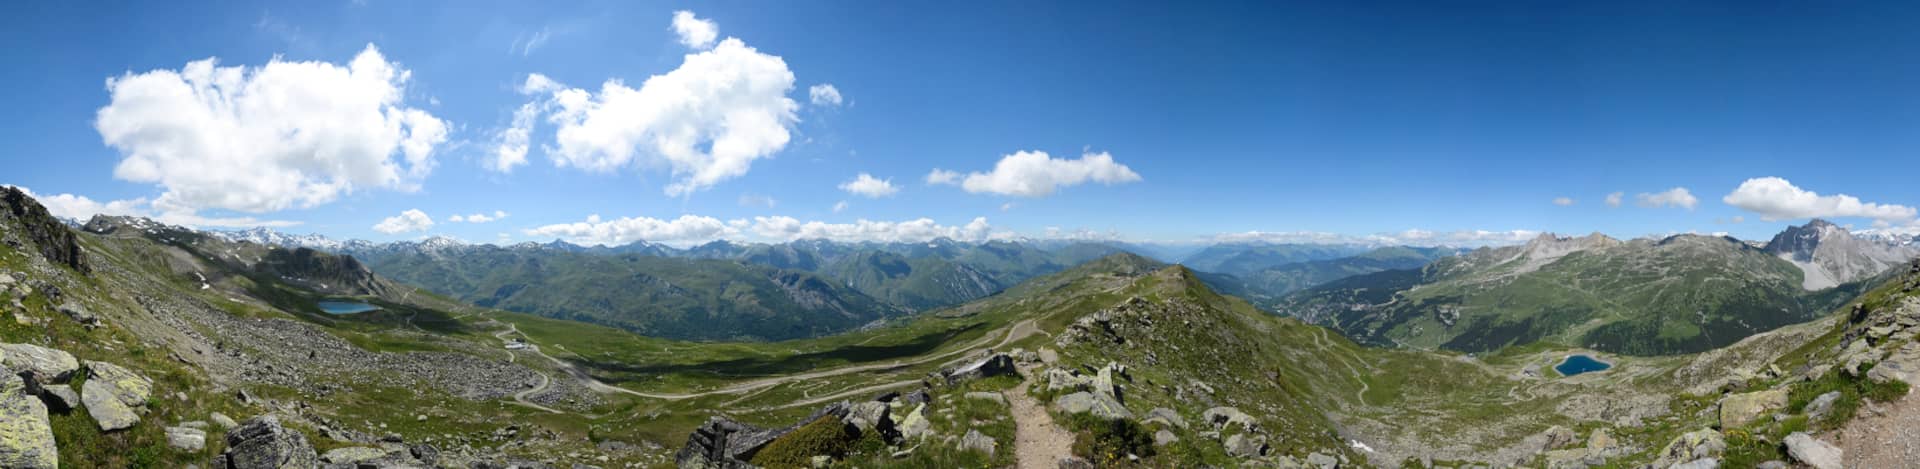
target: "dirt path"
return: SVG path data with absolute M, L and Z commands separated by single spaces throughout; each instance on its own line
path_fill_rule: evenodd
M 1028 377 L 1021 386 L 1002 393 L 1006 398 L 1016 424 L 1015 447 L 1017 467 L 1021 469 L 1050 469 L 1059 467 L 1059 460 L 1072 456 L 1071 449 L 1074 438 L 1071 433 L 1056 425 L 1044 405 L 1026 393 L 1026 389 L 1033 385 L 1038 374 L 1037 367 L 1030 366 L 1020 370 Z
M 1824 441 L 1838 444 L 1844 451 L 1845 467 L 1871 468 L 1888 467 L 1911 467 L 1914 461 L 1920 461 L 1920 393 L 1911 392 L 1904 397 L 1892 403 L 1876 404 L 1872 408 L 1863 406 L 1856 418 L 1834 434 L 1820 438 Z

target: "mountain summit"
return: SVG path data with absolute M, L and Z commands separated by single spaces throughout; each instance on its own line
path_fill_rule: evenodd
M 1764 249 L 1769 253 L 1791 262 L 1804 273 L 1802 287 L 1807 290 L 1818 290 L 1867 278 L 1885 271 L 1894 266 L 1920 255 L 1920 249 L 1861 239 L 1842 227 L 1821 219 L 1814 219 L 1803 225 L 1790 227 L 1773 237 Z

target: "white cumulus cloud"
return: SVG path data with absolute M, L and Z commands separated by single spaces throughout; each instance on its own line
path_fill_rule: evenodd
M 509 214 L 507 212 L 496 210 L 490 214 L 484 213 L 476 213 L 468 215 L 453 215 L 448 218 L 448 222 L 461 223 L 486 223 L 506 218 Z
M 862 172 L 857 175 L 855 179 L 840 184 L 838 188 L 849 193 L 870 198 L 877 198 L 890 196 L 898 192 L 899 188 L 891 184 L 891 180 L 877 178 L 867 173 Z
M 718 27 L 716 23 L 710 20 L 698 19 L 692 11 L 681 10 L 674 13 L 672 20 L 671 27 L 678 37 L 679 42 L 688 47 L 696 49 L 707 49 L 713 45 L 718 36 Z
M 375 231 L 386 234 L 397 234 L 429 230 L 435 224 L 432 218 L 418 209 L 409 209 L 396 216 L 386 218 L 372 227 Z
M 1844 194 L 1823 195 L 1797 187 L 1785 179 L 1777 177 L 1749 178 L 1721 200 L 1725 203 L 1760 215 L 1762 220 L 1771 221 L 1789 219 L 1827 217 L 1851 217 L 1868 218 L 1891 224 L 1913 222 L 1916 217 L 1916 209 L 1910 206 L 1864 202 L 1856 197 Z
M 772 217 L 755 217 L 751 227 L 752 233 L 763 239 L 774 241 L 788 241 L 806 239 L 824 239 L 841 242 L 921 242 L 939 238 L 946 238 L 962 241 L 975 242 L 1012 237 L 1012 232 L 994 230 L 984 217 L 978 217 L 963 225 L 956 226 L 942 225 L 929 218 L 923 218 L 896 222 L 884 221 L 858 220 L 852 223 L 829 223 L 817 221 L 803 222 L 792 217 L 776 216 Z
M 109 104 L 98 110 L 94 126 L 106 143 L 124 155 L 114 171 L 116 179 L 160 185 L 165 190 L 152 204 L 178 214 L 208 208 L 257 213 L 324 204 L 364 187 L 413 191 L 434 166 L 434 151 L 447 140 L 448 125 L 438 118 L 405 102 L 404 89 L 411 72 L 389 61 L 371 43 L 347 64 L 284 61 L 276 57 L 261 67 L 220 67 L 216 58 L 190 62 L 179 70 L 163 69 L 108 78 Z
M 816 106 L 840 106 L 843 102 L 843 98 L 840 92 L 834 85 L 822 83 L 810 87 L 809 92 L 810 102 Z
M 592 215 L 582 222 L 547 225 L 525 230 L 526 235 L 536 238 L 557 238 L 584 245 L 621 245 L 643 240 L 653 242 L 677 244 L 687 244 L 713 240 L 732 235 L 737 231 L 718 219 L 704 216 L 686 215 L 670 220 L 647 217 L 630 217 L 604 221 L 597 215 Z
M 1656 193 L 1641 193 L 1636 195 L 1636 204 L 1642 207 L 1654 208 L 1667 207 L 1677 207 L 1692 210 L 1697 206 L 1698 200 L 1687 188 L 1678 187 Z
M 546 151 L 558 166 L 606 173 L 630 166 L 667 168 L 674 177 L 663 189 L 670 197 L 687 195 L 747 173 L 755 160 L 771 157 L 789 143 L 799 104 L 786 95 L 794 88 L 795 77 L 782 58 L 760 52 L 736 38 L 726 38 L 709 50 L 688 54 L 679 68 L 647 79 L 636 89 L 619 79 L 609 79 L 596 91 L 568 87 L 538 74 L 530 75 L 520 91 L 547 97 L 529 105 L 546 112 L 546 120 L 556 126 L 553 146 Z M 502 155 L 524 158 L 524 145 L 516 145 L 518 125 L 501 133 Z M 694 22 L 690 13 L 682 12 L 675 20 L 677 30 L 682 17 Z
M 1623 202 L 1624 192 L 1614 192 L 1609 194 L 1605 198 L 1605 203 L 1607 206 L 1616 208 L 1621 206 Z
M 1571 206 L 1576 203 L 1574 199 L 1567 197 L 1557 197 L 1552 200 L 1552 204 L 1559 206 Z
M 1030 197 L 1049 196 L 1061 188 L 1092 182 L 1110 185 L 1140 181 L 1141 177 L 1129 168 L 1114 161 L 1111 155 L 1105 152 L 1083 154 L 1079 159 L 1057 159 L 1038 151 L 1021 151 L 1003 157 L 989 173 L 974 172 L 961 177 L 957 172 L 935 169 L 926 177 L 929 184 L 957 184 L 967 192 Z

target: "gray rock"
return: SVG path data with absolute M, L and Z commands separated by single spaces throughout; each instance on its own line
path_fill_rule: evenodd
M 1720 460 L 1713 458 L 1704 458 L 1688 462 L 1669 466 L 1669 469 L 1718 469 L 1720 464 Z
M 62 304 L 57 308 L 59 312 L 63 313 L 73 320 L 87 326 L 96 326 L 100 325 L 100 321 L 98 317 L 86 310 L 84 306 L 76 302 L 69 301 Z
M 225 435 L 229 447 L 222 456 L 232 469 L 310 469 L 322 465 L 317 454 L 303 433 L 283 427 L 276 416 L 267 415 L 250 419 Z
M 923 438 L 931 432 L 930 423 L 924 415 L 926 404 L 919 404 L 899 423 L 898 427 L 903 437 L 907 439 L 912 440 Z
M 0 361 L 7 369 L 20 373 L 30 373 L 43 384 L 64 383 L 79 369 L 80 363 L 71 355 L 64 351 L 27 344 L 0 344 Z
M 1142 422 L 1145 423 L 1157 423 L 1163 425 L 1185 429 L 1189 428 L 1187 421 L 1174 410 L 1166 408 L 1154 408 L 1148 412 Z
M 132 427 L 140 421 L 139 417 L 133 410 L 117 397 L 114 387 L 109 381 L 88 379 L 84 384 L 82 391 L 82 402 L 101 431 L 116 431 Z
M 1339 466 L 1340 462 L 1337 457 L 1316 452 L 1309 455 L 1306 462 L 1311 466 L 1323 469 L 1332 469 Z
M 183 427 L 170 427 L 165 430 L 169 446 L 187 452 L 196 453 L 204 449 L 206 440 L 205 430 L 181 426 Z
M 380 449 L 364 447 L 344 447 L 330 450 L 320 456 L 321 462 L 341 464 L 352 464 L 379 459 L 385 456 L 386 452 Z
M 960 447 L 964 449 L 980 451 L 989 456 L 993 455 L 997 447 L 997 442 L 992 438 L 971 429 L 960 439 Z
M 1867 377 L 1875 382 L 1883 383 L 1891 380 L 1895 380 L 1911 384 L 1916 384 L 1916 377 L 1920 377 L 1920 341 L 1907 343 L 1878 363 L 1867 373 Z
M 46 407 L 40 399 L 26 393 L 24 380 L 17 375 L 0 373 L 0 468 L 55 469 L 59 467 L 58 452 Z
M 885 402 L 869 401 L 850 405 L 846 421 L 857 428 L 862 432 L 879 431 L 884 435 L 894 430 L 894 425 L 890 413 L 891 408 Z
M 1543 433 L 1545 438 L 1544 447 L 1549 450 L 1565 448 L 1573 444 L 1578 437 L 1572 430 L 1562 426 L 1556 425 L 1551 427 Z
M 119 366 L 106 362 L 86 361 L 86 365 L 90 375 L 83 393 L 92 388 L 93 383 L 102 382 L 111 386 L 107 389 L 128 408 L 140 408 L 146 405 L 152 393 L 152 380 Z
M 1110 420 L 1131 419 L 1135 416 L 1120 403 L 1104 395 L 1090 392 L 1077 392 L 1056 398 L 1055 405 L 1063 411 L 1071 414 L 1090 413 L 1095 416 Z
M 1755 467 L 1758 469 L 1787 469 L 1791 466 L 1784 461 L 1776 460 L 1771 460 L 1761 463 Z
M 1817 421 L 1821 420 L 1830 412 L 1835 401 L 1840 397 L 1842 393 L 1838 391 L 1832 391 L 1818 396 L 1809 402 L 1805 407 L 1805 411 L 1810 420 Z
M 1015 370 L 1014 361 L 1010 356 L 1004 353 L 996 353 L 951 370 L 945 370 L 941 374 L 948 385 L 975 379 L 1014 374 Z
M 1177 435 L 1167 430 L 1163 429 L 1154 433 L 1154 442 L 1155 446 L 1165 446 L 1180 441 Z
M 79 393 L 75 392 L 69 385 L 47 385 L 42 387 L 41 398 L 51 411 L 58 412 L 68 412 L 79 407 L 82 403 Z
M 1783 439 L 1789 454 L 1795 460 L 1818 469 L 1839 469 L 1843 467 L 1842 450 L 1831 445 L 1813 438 L 1804 432 L 1796 432 Z
M 230 417 L 218 412 L 214 412 L 209 415 L 209 420 L 214 424 L 225 430 L 231 429 L 238 426 L 238 423 Z
M 1235 434 L 1228 437 L 1224 443 L 1224 448 L 1229 455 L 1240 458 L 1249 459 L 1262 457 L 1268 454 L 1270 448 L 1266 443 L 1266 439 L 1264 435 Z
M 1075 372 L 1058 368 L 1048 368 L 1043 375 L 1047 383 L 1046 389 L 1051 392 L 1069 392 L 1091 391 L 1093 387 L 1093 378 L 1079 374 Z
M 1652 466 L 1659 469 L 1702 459 L 1716 458 L 1724 453 L 1727 447 L 1722 434 L 1711 429 L 1701 429 L 1678 436 L 1657 453 Z
M 1251 416 L 1233 407 L 1222 406 L 1208 409 L 1203 413 L 1203 419 L 1216 430 L 1225 430 L 1234 425 L 1239 425 L 1247 431 L 1256 432 L 1260 429 L 1258 422 Z
M 1048 348 L 1042 348 L 1037 351 L 1040 361 L 1043 363 L 1050 364 L 1057 363 L 1059 360 L 1058 354 L 1055 350 Z

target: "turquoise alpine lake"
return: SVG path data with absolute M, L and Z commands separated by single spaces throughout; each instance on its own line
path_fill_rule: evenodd
M 1587 355 L 1571 355 L 1565 359 L 1562 363 L 1553 368 L 1563 376 L 1572 376 L 1584 373 L 1602 371 L 1610 368 L 1611 364 L 1597 360 Z
M 366 303 L 335 301 L 320 301 L 317 306 L 326 314 L 340 315 L 360 313 L 380 309 L 377 307 Z

